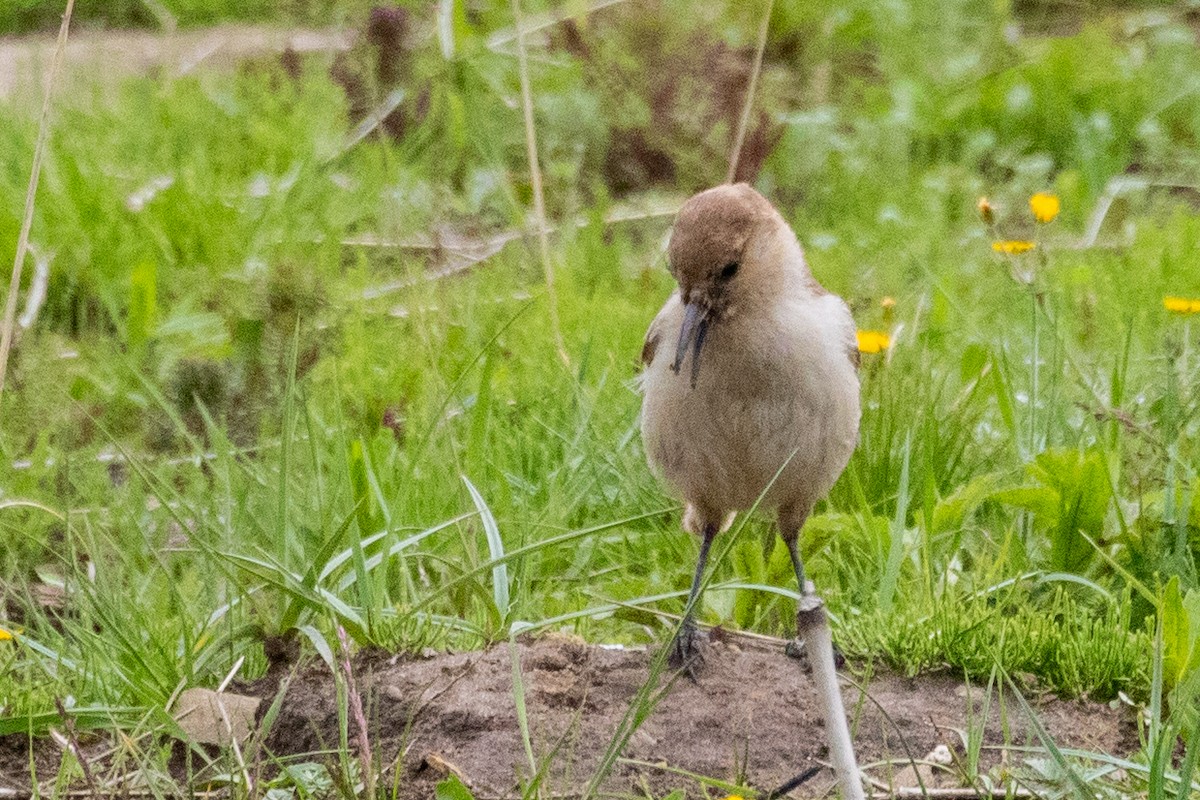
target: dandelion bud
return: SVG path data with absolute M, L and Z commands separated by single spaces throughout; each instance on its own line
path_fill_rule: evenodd
M 977 203 L 977 210 L 983 222 L 988 225 L 992 225 L 995 219 L 994 208 L 986 196 L 980 198 Z
M 896 302 L 894 298 L 890 296 L 884 296 L 879 303 L 882 310 L 882 315 L 885 325 L 890 325 L 893 319 Z

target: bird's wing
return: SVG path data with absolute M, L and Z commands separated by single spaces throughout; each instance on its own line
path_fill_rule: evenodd
M 650 325 L 646 334 L 641 355 L 641 361 L 643 365 L 648 367 L 652 362 L 667 324 L 667 320 L 671 313 L 674 306 L 679 304 L 679 294 L 677 290 L 667 301 Z
M 851 334 L 846 343 L 847 351 L 850 361 L 857 371 L 861 366 L 861 354 L 858 345 L 856 332 L 852 328 Z
M 845 323 L 842 327 L 842 342 L 850 362 L 858 370 L 861 365 L 861 354 L 858 347 L 857 328 L 848 304 L 840 298 L 836 298 L 844 317 Z

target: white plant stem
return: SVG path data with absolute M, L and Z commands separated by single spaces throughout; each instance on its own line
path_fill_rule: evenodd
M 822 709 L 828 739 L 830 759 L 841 787 L 844 800 L 865 800 L 863 782 L 857 763 L 843 705 L 834 659 L 832 640 L 824 603 L 810 588 L 800 600 L 797 618 L 798 634 L 804 641 L 812 669 L 812 675 Z

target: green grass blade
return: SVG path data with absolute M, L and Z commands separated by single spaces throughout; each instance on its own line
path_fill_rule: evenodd
M 486 537 L 492 563 L 496 566 L 492 567 L 492 583 L 493 599 L 499 618 L 499 624 L 504 625 L 508 617 L 511 604 L 510 600 L 507 565 L 503 540 L 492 512 L 477 489 L 466 476 L 461 476 L 479 513 Z

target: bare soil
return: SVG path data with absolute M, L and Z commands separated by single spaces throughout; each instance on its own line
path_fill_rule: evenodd
M 779 648 L 724 635 L 712 643 L 697 682 L 663 676 L 665 695 L 629 741 L 603 787 L 607 795 L 699 788 L 684 772 L 771 789 L 825 759 L 823 723 L 811 683 L 800 662 L 786 657 Z M 363 654 L 353 667 L 363 699 L 376 760 L 385 766 L 387 784 L 398 778 L 401 798 L 431 798 L 434 783 L 455 772 L 479 798 L 520 797 L 519 784 L 533 773 L 522 742 L 516 709 L 511 651 L 506 643 L 485 651 L 417 657 Z M 565 636 L 550 636 L 518 645 L 533 754 L 539 766 L 550 764 L 543 785 L 557 796 L 578 794 L 590 779 L 638 691 L 647 680 L 652 653 L 642 650 L 593 646 Z M 845 681 L 843 693 L 861 763 L 871 776 L 890 786 L 918 785 L 909 758 L 920 760 L 941 744 L 961 759 L 965 732 L 979 722 L 983 690 L 944 674 L 911 679 L 878 671 L 873 677 L 857 679 L 866 693 Z M 276 756 L 336 751 L 339 735 L 337 688 L 328 667 L 317 661 L 295 671 L 266 746 Z M 1027 694 L 1042 723 L 1059 745 L 1125 755 L 1136 745 L 1126 713 L 1106 705 Z M 985 745 L 1039 746 L 1040 742 L 1015 698 L 993 698 L 986 725 Z M 0 785 L 27 788 L 30 761 L 24 737 L 0 738 Z M 263 697 L 260 716 L 279 691 L 281 670 L 236 691 Z M 927 786 L 961 786 L 954 764 L 946 770 L 920 770 Z M 821 795 L 831 786 L 832 774 L 824 770 L 792 794 L 797 797 Z M 985 748 L 981 765 L 1019 764 L 1027 754 Z M 57 750 L 49 741 L 37 753 L 42 778 L 53 775 Z

